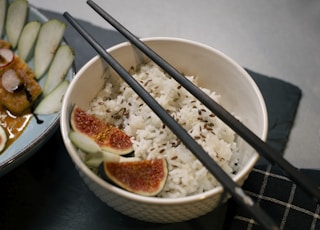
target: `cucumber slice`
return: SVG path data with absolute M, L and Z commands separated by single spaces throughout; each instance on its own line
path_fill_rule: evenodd
M 71 130 L 68 135 L 72 143 L 78 148 L 86 153 L 86 157 L 85 162 L 89 167 L 97 167 L 103 162 L 124 162 L 139 161 L 140 159 L 136 157 L 124 157 L 114 153 L 108 152 L 101 150 L 100 146 L 93 140 L 84 134 L 76 131 Z
M 33 53 L 33 49 L 35 45 L 41 25 L 42 24 L 38 21 L 31 21 L 25 25 L 21 33 L 17 48 L 18 50 L 18 54 L 23 60 L 27 61 L 31 58 Z
M 87 153 L 97 153 L 101 151 L 101 150 L 98 144 L 91 139 L 89 137 L 82 133 L 74 131 L 70 131 L 68 136 L 73 144 L 81 150 Z
M 0 38 L 2 38 L 4 30 L 5 21 L 6 17 L 7 4 L 7 0 L 0 0 Z
M 40 114 L 42 115 L 55 113 L 60 111 L 62 103 L 63 97 L 69 85 L 69 81 L 67 80 L 65 80 L 59 84 L 50 94 L 43 98 L 34 111 L 35 114 Z
M 28 2 L 25 0 L 18 0 L 14 1 L 9 4 L 7 14 L 5 27 L 8 40 L 13 48 L 17 46 L 22 30 L 26 22 L 27 15 L 28 11 Z
M 7 140 L 7 136 L 6 132 L 2 126 L 0 126 L 0 152 L 2 152 L 6 145 Z
M 51 19 L 42 25 L 39 32 L 38 39 L 35 46 L 34 55 L 34 70 L 36 78 L 39 79 L 44 75 L 48 68 L 61 42 L 66 28 L 66 24 L 56 19 Z
M 90 167 L 98 167 L 103 161 L 114 162 L 119 162 L 121 157 L 119 155 L 107 152 L 102 152 L 99 145 L 87 136 L 85 134 L 78 132 L 74 131 L 70 131 L 69 133 L 69 137 L 72 143 L 78 148 L 83 151 L 87 154 L 86 157 L 85 163 Z
M 47 76 L 44 84 L 43 91 L 43 95 L 46 96 L 63 81 L 66 75 L 74 60 L 75 54 L 74 56 L 74 51 L 70 46 L 66 45 L 61 45 L 58 49 L 49 68 Z

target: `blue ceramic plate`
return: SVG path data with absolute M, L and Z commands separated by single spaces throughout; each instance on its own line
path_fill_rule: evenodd
M 38 118 L 44 122 L 39 125 L 33 116 L 28 125 L 24 131 L 19 138 L 12 143 L 4 152 L 0 153 L 0 177 L 20 164 L 28 158 L 40 148 L 51 136 L 57 128 L 60 116 L 60 112 L 48 115 L 39 115 Z M 29 6 L 28 21 L 37 20 L 41 22 L 44 22 L 48 20 L 46 17 L 33 7 Z M 71 80 L 74 75 L 75 70 L 74 65 L 70 69 L 67 75 L 67 79 Z M 46 76 L 44 76 L 39 82 L 41 86 L 43 86 Z M 33 68 L 33 58 L 27 63 Z

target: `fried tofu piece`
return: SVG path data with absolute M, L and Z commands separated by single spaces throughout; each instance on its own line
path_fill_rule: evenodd
M 4 40 L 0 40 L 0 48 L 5 48 L 9 49 L 11 47 L 10 43 Z
M 41 94 L 42 90 L 38 82 L 36 81 L 34 73 L 28 65 L 22 59 L 15 55 L 14 61 L 4 68 L 0 68 L 0 80 L 3 74 L 9 69 L 13 69 L 23 74 L 25 82 L 23 89 L 16 92 L 8 92 L 2 85 L 1 80 L 0 83 L 0 103 L 14 115 L 20 115 L 26 112 L 30 112 L 30 109 L 34 103 Z

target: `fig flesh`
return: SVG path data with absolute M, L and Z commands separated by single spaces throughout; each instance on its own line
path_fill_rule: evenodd
M 133 150 L 132 141 L 131 143 L 130 137 L 118 128 L 112 125 L 108 124 L 102 120 L 94 116 L 87 113 L 83 110 L 77 106 L 75 106 L 71 114 L 71 125 L 74 131 L 76 131 L 85 134 L 92 139 L 99 145 L 102 150 L 121 155 L 125 155 L 131 153 Z
M 165 184 L 168 175 L 168 171 L 167 162 L 165 158 L 149 160 L 144 160 L 128 162 L 103 162 L 100 167 L 100 171 L 102 178 L 115 184 L 121 188 L 133 193 L 145 196 L 154 196 L 158 194 L 163 188 Z

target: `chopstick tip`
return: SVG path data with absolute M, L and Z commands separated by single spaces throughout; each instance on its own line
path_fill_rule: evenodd
M 69 16 L 70 15 L 68 11 L 65 11 L 63 14 L 63 16 Z

